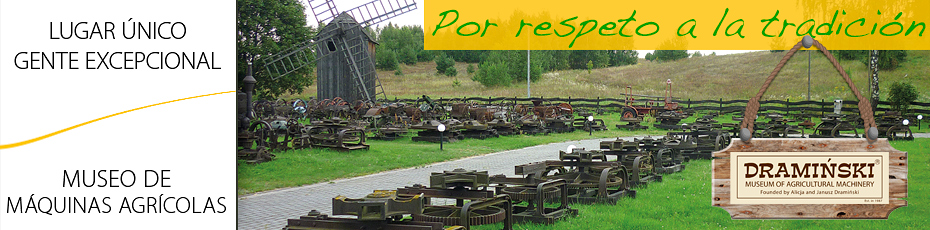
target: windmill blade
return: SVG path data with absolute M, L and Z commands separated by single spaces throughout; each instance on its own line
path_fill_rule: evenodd
M 367 27 L 390 19 L 400 15 L 417 9 L 416 2 L 413 0 L 375 0 L 349 10 L 347 12 L 359 21 L 359 26 Z
M 335 49 L 325 47 L 321 49 L 316 46 L 322 44 L 335 44 L 334 37 L 332 35 L 324 37 L 308 40 L 294 45 L 273 55 L 261 58 L 262 68 L 265 74 L 269 74 L 272 80 L 276 80 L 281 77 L 309 65 L 314 64 L 316 60 L 334 53 Z
M 324 24 L 324 22 L 334 19 L 340 12 L 336 8 L 335 3 L 331 0 L 326 0 L 318 2 L 315 6 L 313 0 L 309 0 L 308 3 L 310 7 L 309 8 L 314 16 L 316 20 L 319 24 Z

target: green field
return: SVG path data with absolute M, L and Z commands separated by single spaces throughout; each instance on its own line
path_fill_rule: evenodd
M 635 94 L 664 96 L 667 78 L 673 81 L 672 96 L 696 100 L 725 99 L 748 99 L 756 94 L 764 81 L 784 55 L 785 52 L 772 53 L 768 51 L 692 58 L 660 63 L 640 59 L 637 65 L 594 69 L 590 74 L 585 70 L 562 70 L 543 74 L 540 80 L 531 84 L 532 97 L 622 98 L 624 87 L 632 86 Z M 459 63 L 455 65 L 459 74 L 456 78 L 436 74 L 435 62 L 420 62 L 414 65 L 401 65 L 402 75 L 398 76 L 392 71 L 379 71 L 378 75 L 389 98 L 415 98 L 425 94 L 433 98 L 446 97 L 526 97 L 526 83 L 517 83 L 508 87 L 485 87 L 471 80 L 471 75 L 466 73 L 467 63 Z M 807 51 L 799 51 L 785 66 L 766 93 L 762 100 L 784 100 L 799 101 L 807 99 L 808 62 Z M 813 50 L 811 57 L 811 99 L 831 101 L 835 99 L 851 100 L 855 98 L 838 72 L 828 61 L 823 54 Z M 886 89 L 895 81 L 909 82 L 918 89 L 930 89 L 930 51 L 907 51 L 909 57 L 897 69 L 889 71 L 879 71 L 880 89 Z M 841 64 L 861 92 L 868 92 L 868 68 L 860 61 L 841 61 Z M 316 95 L 316 86 L 312 85 L 299 95 L 284 95 L 285 98 L 308 98 Z M 930 102 L 930 92 L 921 90 L 917 101 Z M 880 99 L 887 100 L 887 90 L 882 90 Z M 460 81 L 460 86 L 453 86 L 456 80 Z
M 930 192 L 927 182 L 930 178 L 930 157 L 925 149 L 930 148 L 930 138 L 919 138 L 914 141 L 892 141 L 892 146 L 899 150 L 908 152 L 908 206 L 899 208 L 892 212 L 887 220 L 733 220 L 725 210 L 711 205 L 711 160 L 697 160 L 689 162 L 684 172 L 664 176 L 663 182 L 650 184 L 648 188 L 638 189 L 636 198 L 624 198 L 615 205 L 574 205 L 570 207 L 579 209 L 579 217 L 570 218 L 552 225 L 516 224 L 515 229 L 667 229 L 927 229 L 930 224 Z M 474 229 L 502 229 L 502 224 L 481 226 Z

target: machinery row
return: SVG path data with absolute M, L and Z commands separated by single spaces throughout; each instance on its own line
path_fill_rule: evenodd
M 662 182 L 662 175 L 680 172 L 686 168 L 683 162 L 688 160 L 679 151 L 669 146 L 664 138 L 655 139 L 648 137 L 631 141 L 617 140 L 601 142 L 599 150 L 588 150 L 572 146 L 566 151 L 560 151 L 558 160 L 549 160 L 514 166 L 515 177 L 508 177 L 502 174 L 492 176 L 488 172 L 462 169 L 431 173 L 428 186 L 417 184 L 389 190 L 377 190 L 362 198 L 350 198 L 339 196 L 333 198 L 332 215 L 337 216 L 354 216 L 349 218 L 325 215 L 315 210 L 297 219 L 288 219 L 286 229 L 467 229 L 475 225 L 503 223 L 503 229 L 512 229 L 514 223 L 530 222 L 548 224 L 579 215 L 578 209 L 570 208 L 570 204 L 615 204 L 623 197 L 635 198 L 638 189 L 647 187 L 649 183 Z
M 537 99 L 530 104 L 482 104 L 464 101 L 448 101 L 442 104 L 424 95 L 412 103 L 374 103 L 367 101 L 346 101 L 340 98 L 318 100 L 314 99 L 302 100 L 251 101 L 251 91 L 255 81 L 248 76 L 243 80 L 243 92 L 237 94 L 237 156 L 249 163 L 265 162 L 274 158 L 272 152 L 317 147 L 350 150 L 369 149 L 366 139 L 395 140 L 415 131 L 412 141 L 441 142 L 453 142 L 467 138 L 483 139 L 518 134 L 530 135 L 571 132 L 578 130 L 593 132 L 608 129 L 603 119 L 596 119 L 594 115 L 605 111 L 577 111 L 568 103 L 550 103 Z M 692 116 L 693 111 L 683 110 L 676 102 L 672 102 L 667 92 L 665 101 L 649 101 L 642 105 L 633 104 L 636 98 L 628 97 L 619 114 L 624 124 L 616 124 L 617 129 L 630 130 L 644 130 L 650 128 L 642 124 L 646 118 L 655 120 L 653 128 L 669 130 L 667 138 L 678 140 L 686 155 L 695 158 L 709 158 L 711 152 L 726 147 L 731 137 L 737 134 L 738 123 L 719 123 L 713 115 L 705 115 L 691 124 L 681 124 L 682 120 Z M 833 137 L 859 137 L 854 120 L 850 121 L 839 111 L 823 116 L 819 125 L 812 123 L 810 117 L 796 116 L 802 119 L 789 119 L 779 113 L 766 114 L 767 121 L 756 120 L 754 137 L 767 138 L 804 137 L 826 138 Z M 887 112 L 877 120 L 881 136 L 894 140 L 913 140 L 908 121 L 895 112 Z M 739 123 L 743 119 L 737 116 L 732 119 Z M 804 128 L 813 129 L 812 133 L 806 134 Z

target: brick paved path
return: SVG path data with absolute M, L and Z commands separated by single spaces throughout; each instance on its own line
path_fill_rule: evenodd
M 488 171 L 490 175 L 503 174 L 514 177 L 514 166 L 527 163 L 558 159 L 558 151 L 566 149 L 570 144 L 580 148 L 599 149 L 599 141 L 612 139 L 603 139 L 587 140 L 548 144 L 501 152 L 434 164 L 422 167 L 396 170 L 358 177 L 338 180 L 299 187 L 283 189 L 250 195 L 238 198 L 238 229 L 282 229 L 286 224 L 286 219 L 299 217 L 314 209 L 318 210 L 325 214 L 331 214 L 332 198 L 340 195 L 344 195 L 350 198 L 361 198 L 376 189 L 393 189 L 418 183 L 428 185 L 428 179 L 431 172 L 438 172 L 460 168 L 471 170 Z M 631 140 L 631 137 L 623 139 Z

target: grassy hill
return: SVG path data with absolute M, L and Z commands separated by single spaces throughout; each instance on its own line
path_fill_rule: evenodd
M 540 81 L 531 84 L 532 95 L 547 97 L 620 97 L 627 85 L 632 86 L 635 94 L 664 95 L 666 78 L 673 81 L 672 96 L 695 99 L 747 99 L 756 94 L 764 81 L 786 52 L 773 53 L 766 51 L 748 53 L 690 58 L 677 61 L 660 63 L 641 60 L 638 65 L 595 69 L 590 74 L 585 70 L 567 70 L 545 73 Z M 491 96 L 526 97 L 526 86 L 524 82 L 507 87 L 485 87 L 471 80 L 471 75 L 466 73 L 467 63 L 456 63 L 459 76 L 449 77 L 436 74 L 434 62 L 421 62 L 415 65 L 401 65 L 402 75 L 396 76 L 393 71 L 378 71 L 387 95 L 391 98 L 413 98 L 424 94 L 433 97 Z M 799 51 L 782 70 L 762 99 L 778 99 L 805 100 L 807 96 L 807 82 L 808 58 L 807 51 Z M 924 90 L 930 87 L 930 51 L 908 51 L 908 60 L 894 71 L 879 71 L 881 89 L 886 89 L 892 82 L 905 81 L 912 83 L 921 91 L 918 101 L 930 102 L 930 93 Z M 811 51 L 811 96 L 812 100 L 855 99 L 837 71 L 820 52 Z M 868 69 L 863 63 L 856 61 L 840 61 L 842 65 L 863 94 L 868 91 Z M 302 95 L 290 95 L 304 98 L 315 95 L 315 86 L 310 86 Z M 882 90 L 882 98 L 887 97 L 887 90 Z M 460 86 L 453 86 L 456 80 L 460 82 Z

